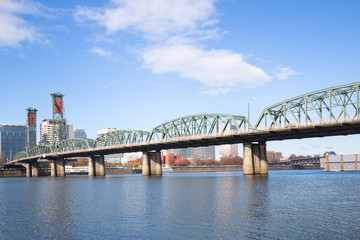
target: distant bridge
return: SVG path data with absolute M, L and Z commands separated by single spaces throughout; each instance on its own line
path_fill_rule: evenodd
M 253 127 L 246 117 L 239 115 L 217 114 L 202 114 L 183 117 L 168 121 L 153 128 L 151 132 L 136 130 L 119 130 L 100 135 L 95 139 L 68 139 L 52 146 L 46 145 L 39 145 L 27 152 L 20 152 L 13 156 L 13 160 L 5 165 L 24 164 L 30 168 L 32 164 L 36 164 L 40 158 L 54 161 L 53 168 L 57 163 L 61 174 L 56 174 L 56 170 L 52 175 L 62 175 L 63 159 L 75 157 L 90 157 L 89 161 L 93 168 L 89 174 L 100 175 L 96 172 L 104 172 L 103 167 L 104 163 L 103 156 L 109 154 L 141 151 L 145 153 L 143 159 L 143 175 L 161 175 L 161 169 L 160 150 L 191 147 L 239 143 L 244 143 L 244 174 L 250 174 L 267 173 L 266 146 L 267 141 L 318 137 L 355 134 L 360 133 L 359 104 L 359 92 L 360 82 L 330 88 L 306 94 L 280 102 L 264 109 L 256 123 Z

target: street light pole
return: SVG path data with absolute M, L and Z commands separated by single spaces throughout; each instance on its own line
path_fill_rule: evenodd
M 250 102 L 248 102 L 248 131 L 249 133 L 249 129 L 250 117 Z

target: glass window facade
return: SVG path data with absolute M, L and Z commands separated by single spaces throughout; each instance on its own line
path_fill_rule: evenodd
M 26 127 L 23 125 L 10 125 L 0 124 L 0 151 L 2 156 L 5 157 L 5 162 L 10 161 L 13 155 L 21 151 L 25 151 L 26 131 Z

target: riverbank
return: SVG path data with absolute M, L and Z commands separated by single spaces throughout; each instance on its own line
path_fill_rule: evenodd
M 24 170 L 20 169 L 2 168 L 0 168 L 0 177 L 25 177 L 26 175 Z

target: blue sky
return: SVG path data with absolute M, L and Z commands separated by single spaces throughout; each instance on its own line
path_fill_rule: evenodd
M 360 1 L 342 1 L 321 0 L 313 1 L 258 0 L 248 1 L 222 0 L 186 0 L 180 1 L 156 0 L 70 1 L 27 1 L 0 0 L 0 123 L 25 124 L 27 107 L 38 108 L 38 123 L 45 118 L 51 118 L 51 92 L 63 92 L 66 117 L 76 128 L 84 128 L 90 138 L 95 138 L 97 130 L 106 127 L 149 130 L 165 121 L 182 116 L 203 113 L 221 113 L 247 115 L 250 101 L 250 119 L 254 124 L 264 108 L 277 102 L 309 92 L 330 87 L 359 81 L 360 71 L 358 57 L 360 53 Z M 285 155 L 322 153 L 329 150 L 346 153 L 360 152 L 359 135 L 354 136 L 322 138 L 268 143 L 268 150 L 282 151 Z

